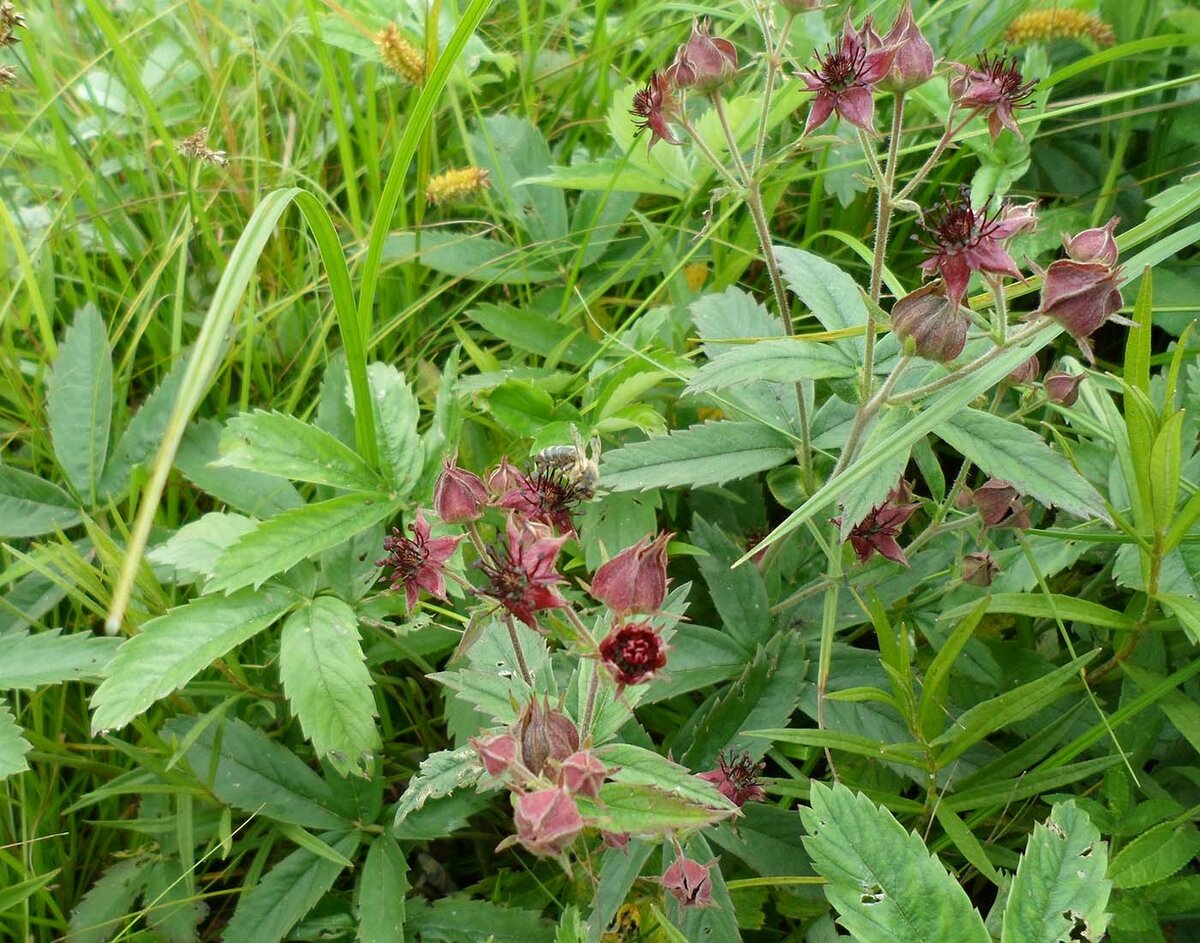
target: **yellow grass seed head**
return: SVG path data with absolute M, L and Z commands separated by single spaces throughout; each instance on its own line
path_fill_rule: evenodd
M 425 60 L 423 54 L 413 44 L 403 37 L 394 23 L 390 23 L 376 36 L 376 43 L 379 50 L 381 59 L 387 67 L 413 84 L 419 84 L 425 76 Z
M 448 170 L 435 176 L 428 181 L 426 192 L 426 198 L 429 203 L 436 205 L 463 200 L 472 196 L 489 186 L 489 175 L 486 169 L 471 167 Z
M 1018 16 L 1010 23 L 1005 35 L 1007 42 L 1012 45 L 1021 45 L 1033 42 L 1048 42 L 1057 39 L 1074 39 L 1091 38 L 1098 46 L 1111 46 L 1115 40 L 1112 27 L 1095 15 L 1081 10 L 1068 8 L 1029 11 Z

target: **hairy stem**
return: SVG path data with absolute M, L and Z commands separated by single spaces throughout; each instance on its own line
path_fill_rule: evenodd
M 906 199 L 917 186 L 922 182 L 946 148 L 973 117 L 978 114 L 980 109 L 974 107 L 958 125 L 952 124 L 956 112 L 952 109 L 947 124 L 947 129 L 929 157 L 913 177 L 895 196 L 895 203 Z
M 523 680 L 533 691 L 534 687 L 534 680 L 525 658 L 517 630 L 511 616 L 505 613 L 504 620 Z
M 585 740 L 589 736 L 593 717 L 599 682 L 599 676 L 601 669 L 599 665 L 593 665 L 592 675 L 590 679 L 580 726 L 581 739 Z
M 762 166 L 769 120 L 770 109 L 775 85 L 781 65 L 782 55 L 796 14 L 789 11 L 773 48 L 766 18 L 768 14 L 764 11 L 759 18 L 763 30 L 764 44 L 768 57 L 767 66 L 758 131 L 751 164 L 752 172 L 756 178 Z

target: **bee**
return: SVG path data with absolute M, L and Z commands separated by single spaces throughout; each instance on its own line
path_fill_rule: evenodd
M 601 443 L 599 437 L 593 437 L 586 447 L 577 428 L 572 426 L 573 444 L 549 446 L 540 451 L 534 458 L 535 468 L 539 470 L 559 469 L 575 488 L 581 498 L 588 500 L 594 497 L 600 480 L 599 463 L 601 452 Z

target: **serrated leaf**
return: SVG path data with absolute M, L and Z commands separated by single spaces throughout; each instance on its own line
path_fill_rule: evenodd
M 1107 849 L 1097 829 L 1072 800 L 1054 805 L 1046 825 L 1036 824 L 1011 884 L 1005 908 L 1001 943 L 1063 943 L 1078 939 L 1099 940 L 1103 938 L 1108 922 L 1106 907 L 1112 883 L 1106 879 Z
M 113 409 L 113 373 L 107 333 L 103 319 L 93 304 L 87 304 L 77 312 L 73 324 L 67 331 L 47 384 L 47 408 L 49 431 L 57 460 L 69 482 L 86 501 L 91 499 L 100 480 L 107 456 Z
M 839 784 L 832 787 L 813 781 L 810 794 L 811 808 L 800 807 L 800 814 L 809 836 L 804 842 L 817 872 L 829 880 L 824 892 L 839 915 L 840 921 L 860 943 L 928 943 L 952 939 L 958 943 L 990 943 L 990 936 L 964 890 L 915 834 L 905 830 L 891 813 Z
M 794 382 L 854 376 L 857 368 L 843 353 L 830 345 L 788 338 L 762 341 L 741 346 L 700 367 L 688 385 L 685 392 L 694 394 L 727 388 L 754 381 Z
M 156 452 L 166 434 L 171 415 L 187 365 L 186 359 L 179 359 L 152 393 L 146 398 L 121 435 L 106 464 L 100 486 L 101 494 L 105 496 L 121 495 L 129 488 L 131 468 L 146 461 Z
M 422 943 L 523 943 L 552 943 L 555 929 L 550 922 L 542 919 L 536 911 L 457 896 L 439 899 L 432 906 L 423 902 L 411 908 L 408 917 L 405 939 L 418 940 Z
M 1156 598 L 1170 614 L 1174 616 L 1189 638 L 1194 643 L 1200 643 L 1200 601 L 1185 595 L 1174 593 L 1159 593 Z
M 245 590 L 230 596 L 204 596 L 147 622 L 140 633 L 124 641 L 104 670 L 105 679 L 91 698 L 93 734 L 123 726 L 158 700 L 183 686 L 197 674 L 235 647 L 269 626 L 295 603 L 297 597 L 287 588 L 273 586 L 261 591 Z
M 16 722 L 7 704 L 0 701 L 0 781 L 11 775 L 23 772 L 29 769 L 25 756 L 32 750 L 32 746 L 23 736 L 22 729 Z
M 696 425 L 605 453 L 601 471 L 601 479 L 605 487 L 614 491 L 641 490 L 680 486 L 701 486 L 746 477 L 782 464 L 794 457 L 794 450 L 786 437 L 758 423 L 733 421 L 718 421 Z
M 67 528 L 79 522 L 80 513 L 71 497 L 56 485 L 29 473 L 0 464 L 0 539 L 33 537 Z
M 62 872 L 57 868 L 51 871 L 41 874 L 27 880 L 12 884 L 0 890 L 0 914 L 13 910 L 20 904 L 48 885 Z
M 219 466 L 230 466 L 289 479 L 322 484 L 351 491 L 378 492 L 385 484 L 357 453 L 326 431 L 287 414 L 258 410 L 229 419 L 221 435 Z
M 143 902 L 148 912 L 146 916 L 147 923 L 159 937 L 168 943 L 196 943 L 198 937 L 197 926 L 207 912 L 207 905 L 196 896 L 182 872 L 180 860 L 173 858 L 156 862 L 149 870 Z
M 735 813 L 735 809 L 715 808 L 660 790 L 653 786 L 609 781 L 602 785 L 598 799 L 577 796 L 577 801 L 581 812 L 589 824 L 604 831 L 642 836 L 660 836 L 678 830 L 707 827 Z
M 858 286 L 850 276 L 838 267 L 819 256 L 801 249 L 776 246 L 774 250 L 781 272 L 788 287 L 810 310 L 827 331 L 838 331 L 865 326 L 867 319 L 867 309 Z M 846 349 L 851 349 L 861 354 L 865 342 L 859 337 L 851 341 L 839 342 Z
M 603 851 L 593 902 L 593 907 L 589 919 L 589 943 L 599 943 L 602 933 L 611 924 L 654 848 L 653 843 L 633 838 L 625 849 L 610 848 Z
M 221 801 L 240 810 L 309 829 L 337 829 L 349 825 L 337 797 L 328 783 L 292 752 L 257 729 L 235 718 L 204 724 L 198 732 L 199 719 L 181 717 L 172 719 L 164 728 L 164 733 L 185 743 L 188 763 Z
M 87 632 L 62 635 L 58 629 L 26 636 L 0 637 L 0 689 L 32 690 L 43 685 L 54 684 L 99 675 L 104 665 L 113 657 L 121 643 L 119 639 L 94 636 Z
M 391 835 L 384 833 L 374 839 L 369 849 L 358 881 L 357 900 L 358 927 L 357 940 L 361 943 L 396 943 L 404 938 L 404 928 L 406 913 L 406 896 L 409 889 L 408 868 L 404 853 Z
M 380 440 L 380 456 L 390 486 L 398 496 L 403 497 L 411 493 L 421 473 L 425 459 L 425 447 L 418 435 L 419 406 L 405 377 L 393 365 L 376 362 L 368 365 L 368 377 Z
M 233 916 L 223 933 L 224 943 L 278 943 L 329 891 L 343 869 L 341 865 L 320 857 L 301 847 L 285 858 L 267 873 L 260 883 L 242 897 Z M 330 836 L 322 836 L 337 852 L 349 858 L 359 846 L 360 832 L 353 832 L 335 839 Z
M 362 530 L 395 514 L 400 503 L 389 495 L 367 493 L 346 495 L 284 511 L 259 523 L 255 529 L 243 535 L 218 558 L 208 590 L 212 592 L 230 592 L 248 586 L 260 586 L 272 576 L 286 571 L 299 562 L 352 538 Z
M 1054 451 L 1034 432 L 1014 422 L 978 409 L 964 408 L 950 417 L 932 431 L 958 452 L 976 464 L 986 475 L 1009 481 L 1019 491 L 1046 505 L 1054 505 L 1083 518 L 1097 518 L 1111 523 L 1100 494 L 1076 471 L 1065 457 Z
M 770 600 L 761 571 L 756 567 L 733 567 L 742 552 L 724 531 L 696 515 L 693 519 L 692 542 L 708 553 L 696 561 L 717 610 L 728 632 L 746 652 L 753 652 L 756 645 L 766 642 L 771 634 Z
M 1113 859 L 1107 873 L 1116 888 L 1124 890 L 1148 886 L 1171 877 L 1200 853 L 1200 832 L 1192 822 L 1173 821 L 1164 823 L 1147 831 L 1124 847 Z
M 134 902 L 145 887 L 152 861 L 144 856 L 122 861 L 107 869 L 72 911 L 67 938 L 68 943 L 104 943 L 122 929 L 134 908 Z
M 608 777 L 615 782 L 653 786 L 663 791 L 712 808 L 735 808 L 711 783 L 700 779 L 687 768 L 655 752 L 633 744 L 621 743 L 611 743 L 596 749 L 597 756 L 606 764 L 616 769 Z
M 461 749 L 441 751 L 430 755 L 422 762 L 416 775 L 412 777 L 396 806 L 394 821 L 394 827 L 398 828 L 408 815 L 420 808 L 431 798 L 448 795 L 456 789 L 469 785 L 475 785 L 482 773 L 482 768 L 474 748 L 466 747 Z
M 703 352 L 711 360 L 740 349 L 744 341 L 753 339 L 779 337 L 783 335 L 783 324 L 772 315 L 749 293 L 735 286 L 729 286 L 723 292 L 706 294 L 689 305 L 692 319 L 703 342 Z
M 173 568 L 177 582 L 185 583 L 205 580 L 211 575 L 217 559 L 238 538 L 254 529 L 257 522 L 250 517 L 230 512 L 210 512 L 180 528 L 166 542 L 151 549 L 145 556 L 153 564 Z
M 265 518 L 284 510 L 302 507 L 304 502 L 296 488 L 285 479 L 237 468 L 218 465 L 221 427 L 215 420 L 199 419 L 190 426 L 181 442 L 175 458 L 175 465 L 188 480 L 210 495 L 232 508 L 254 517 Z
M 350 772 L 362 773 L 369 765 L 371 754 L 381 745 L 375 719 L 378 714 L 372 690 L 372 678 L 366 667 L 359 637 L 357 617 L 347 604 L 326 594 L 293 611 L 284 622 L 280 645 L 280 675 L 284 691 L 305 733 L 319 756 L 328 758 L 336 769 L 344 775 Z

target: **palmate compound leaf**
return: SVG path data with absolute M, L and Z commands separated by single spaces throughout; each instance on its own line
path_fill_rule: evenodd
M 1073 467 L 1063 455 L 1053 450 L 1034 432 L 1014 422 L 981 410 L 966 408 L 952 415 L 933 431 L 949 445 L 976 464 L 987 475 L 1009 481 L 1019 491 L 1048 506 L 1054 505 L 1083 518 L 1108 519 L 1101 496 Z
M 793 458 L 794 451 L 788 439 L 780 433 L 758 423 L 735 421 L 719 421 L 700 424 L 641 442 L 636 442 L 605 454 L 601 474 L 605 487 L 613 491 L 644 490 L 667 487 L 708 485 L 745 477 L 783 464 Z
M 293 611 L 284 622 L 281 636 L 279 666 L 284 691 L 304 731 L 319 756 L 327 757 L 340 773 L 363 772 L 380 743 L 375 721 L 377 710 L 372 690 L 372 678 L 365 665 L 355 612 L 339 598 L 323 595 Z
M 96 733 L 123 726 L 158 700 L 183 686 L 197 674 L 235 647 L 266 628 L 297 602 L 297 596 L 290 590 L 277 585 L 258 591 L 246 589 L 228 596 L 203 596 L 147 622 L 138 634 L 124 641 L 104 670 L 105 679 L 92 696 L 92 732 Z
M 1066 943 L 1073 940 L 1100 940 L 1104 935 L 1109 919 L 1106 909 L 1112 882 L 1105 878 L 1108 865 L 1106 845 L 1086 814 L 1071 801 L 1054 805 L 1046 825 L 1036 824 L 1012 881 L 1004 913 L 1001 943 Z
M 919 836 L 904 829 L 891 813 L 839 784 L 832 787 L 813 782 L 810 808 L 799 809 L 808 837 L 803 840 L 816 872 L 828 880 L 825 892 L 843 924 L 859 943 L 991 943 L 982 919 L 974 909 L 965 891 L 925 846 Z

